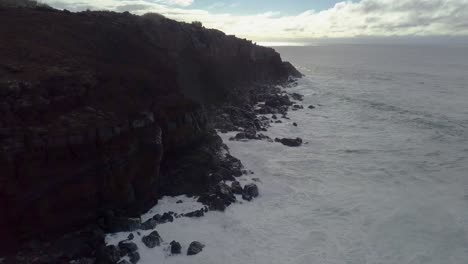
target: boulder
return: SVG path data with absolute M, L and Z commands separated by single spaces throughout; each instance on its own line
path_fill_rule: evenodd
M 152 218 L 148 220 L 141 224 L 141 229 L 146 230 L 151 230 L 155 228 L 157 226 L 158 222 L 154 219 L 152 219 Z
M 125 241 L 120 241 L 118 244 L 118 246 L 120 250 L 120 255 L 122 256 L 126 255 L 131 252 L 134 252 L 138 250 L 138 248 L 136 244 L 127 240 L 123 240 Z
M 293 138 L 286 138 L 278 139 L 280 138 L 275 138 L 275 142 L 278 142 L 283 144 L 284 145 L 292 147 L 297 147 L 302 145 L 302 141 L 303 142 L 301 138 L 291 139 Z
M 127 238 L 127 240 L 133 240 L 134 238 L 134 234 L 132 233 L 130 233 Z
M 187 251 L 187 255 L 195 255 L 200 253 L 205 246 L 205 245 L 197 241 L 193 241 L 189 246 L 188 250 Z
M 170 244 L 171 248 L 171 254 L 180 254 L 181 252 L 181 248 L 182 248 L 180 243 L 176 241 L 173 240 Z
M 316 107 L 312 105 L 309 105 L 308 108 L 311 109 L 315 109 Z
M 259 191 L 257 185 L 253 183 L 251 183 L 244 186 L 243 193 L 247 194 L 249 196 L 254 198 L 259 196 Z
M 295 100 L 302 101 L 303 99 L 303 95 L 296 93 L 291 93 L 290 96 Z
M 128 255 L 129 259 L 132 264 L 136 264 L 140 259 L 140 254 L 138 252 L 134 251 L 135 252 L 130 252 Z
M 200 217 L 204 216 L 204 209 L 199 209 L 201 210 L 197 210 L 184 214 L 185 217 Z
M 231 189 L 234 194 L 242 194 L 243 190 L 239 182 L 237 181 L 235 181 L 231 183 Z
M 293 126 L 297 127 L 299 125 L 295 122 L 294 121 Z
M 229 204 L 236 201 L 236 197 L 234 196 L 230 187 L 226 184 L 221 182 L 216 187 L 216 193 L 220 198 L 224 200 L 226 204 Z
M 158 233 L 157 231 L 154 231 L 149 234 L 150 235 L 144 236 L 142 238 L 142 242 L 149 248 L 153 248 L 160 245 L 162 241 L 162 239 Z

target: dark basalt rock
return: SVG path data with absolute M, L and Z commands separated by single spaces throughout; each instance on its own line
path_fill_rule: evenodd
M 219 183 L 216 187 L 215 192 L 220 198 L 224 200 L 226 205 L 228 205 L 236 201 L 236 197 L 233 194 L 231 188 L 227 184 L 223 183 Z
M 176 204 L 180 204 L 184 202 L 182 200 L 178 200 L 176 203 Z
M 176 241 L 173 240 L 170 244 L 171 248 L 171 254 L 181 254 L 181 250 L 182 248 L 180 243 Z
M 303 109 L 303 106 L 302 105 L 298 105 L 296 104 L 292 106 L 292 110 L 295 111 L 296 110 Z
M 134 239 L 134 234 L 132 233 L 130 233 L 127 238 L 127 240 L 131 240 L 130 241 Z
M 127 255 L 128 253 L 137 251 L 138 249 L 137 245 L 134 243 L 127 240 L 123 240 L 125 241 L 120 241 L 118 244 L 118 248 L 119 246 L 121 256 Z
M 199 209 L 201 210 L 197 210 L 187 213 L 184 214 L 185 217 L 200 217 L 204 216 L 204 209 Z
M 118 264 L 132 264 L 132 263 L 124 259 L 124 260 L 119 261 Z
M 278 139 L 280 138 L 275 138 L 275 142 L 278 142 L 283 144 L 284 145 L 292 147 L 297 147 L 302 145 L 302 141 L 303 142 L 301 138 L 291 139 L 293 138 L 286 138 Z
M 157 226 L 158 222 L 154 219 L 148 219 L 147 221 L 141 224 L 141 229 L 144 230 L 149 230 L 153 229 Z
M 298 124 L 294 122 L 293 125 L 293 126 L 297 127 L 298 125 Z
M 205 245 L 197 241 L 193 241 L 190 245 L 187 252 L 187 255 L 194 255 L 198 254 L 202 251 L 205 246 Z
M 231 188 L 233 193 L 236 194 L 242 194 L 243 190 L 239 182 L 237 181 L 233 181 L 231 184 Z
M 149 234 L 150 235 L 144 236 L 142 238 L 142 242 L 149 248 L 153 248 L 160 245 L 162 241 L 162 239 L 158 233 L 157 231 L 154 231 Z
M 314 109 L 317 108 L 313 105 L 309 105 L 308 108 L 310 109 Z
M 253 198 L 258 197 L 259 193 L 259 191 L 257 185 L 253 183 L 251 183 L 246 185 L 245 185 L 243 190 L 243 194 L 247 194 L 245 195 Z
M 300 94 L 296 93 L 290 93 L 292 94 L 288 94 L 295 100 L 302 101 L 304 96 Z
M 130 252 L 128 255 L 129 259 L 132 264 L 136 264 L 140 259 L 140 254 L 138 252 L 134 251 L 135 252 Z

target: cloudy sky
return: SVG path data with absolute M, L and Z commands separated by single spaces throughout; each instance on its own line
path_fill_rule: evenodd
M 63 8 L 74 11 L 89 9 L 94 10 L 112 10 L 120 12 L 127 11 L 137 14 L 152 12 L 160 13 L 167 17 L 186 22 L 199 21 L 206 27 L 219 29 L 227 33 L 261 42 L 311 43 L 317 40 L 349 39 L 408 38 L 468 38 L 468 0 L 361 0 L 347 1 L 325 0 L 41 0 L 46 3 L 57 8 Z

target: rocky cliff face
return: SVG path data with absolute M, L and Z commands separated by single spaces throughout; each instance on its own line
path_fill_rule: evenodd
M 286 82 L 292 76 L 301 76 L 293 66 L 281 60 L 280 56 L 273 49 L 261 47 L 215 30 L 209 30 L 196 25 L 176 22 L 154 14 L 139 16 L 106 12 L 90 12 L 74 13 L 52 10 L 0 8 L 0 208 L 2 215 L 0 222 L 0 235 L 2 243 L 9 240 L 10 246 L 32 237 L 47 237 L 66 232 L 100 221 L 107 215 L 137 215 L 155 203 L 160 195 L 187 193 L 197 194 L 207 189 L 211 180 L 208 175 L 220 168 L 217 154 L 223 144 L 212 128 L 209 109 L 225 103 L 236 105 L 249 104 L 251 91 L 259 84 L 278 84 Z M 148 144 L 152 139 L 152 128 L 157 125 L 163 130 L 164 157 L 160 163 L 154 149 Z

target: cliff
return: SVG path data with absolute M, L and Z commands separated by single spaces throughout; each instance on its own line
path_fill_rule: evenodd
M 176 22 L 155 14 L 136 16 L 127 13 L 97 12 L 73 13 L 48 9 L 0 8 L 0 210 L 2 214 L 0 221 L 1 250 L 6 251 L 33 237 L 47 238 L 104 221 L 108 215 L 135 216 L 154 205 L 160 196 L 184 193 L 199 194 L 209 188 L 212 173 L 222 169 L 238 173 L 239 167 L 224 166 L 217 154 L 223 145 L 213 129 L 212 114 L 226 104 L 239 106 L 252 104 L 252 92 L 260 84 L 283 84 L 292 76 L 299 77 L 300 73 L 290 64 L 282 61 L 279 54 L 273 50 L 199 25 Z M 162 128 L 164 154 L 161 162 L 157 162 L 157 153 L 145 143 L 152 141 L 152 128 L 156 125 Z

